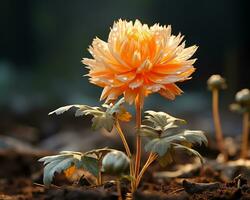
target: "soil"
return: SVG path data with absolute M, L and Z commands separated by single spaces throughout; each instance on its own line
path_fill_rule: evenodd
M 109 181 L 100 186 L 90 186 L 87 181 L 83 179 L 73 186 L 68 184 L 67 181 L 60 180 L 61 186 L 53 185 L 47 189 L 42 183 L 42 175 L 43 167 L 41 163 L 37 162 L 38 158 L 48 154 L 48 152 L 31 152 L 29 153 L 9 151 L 0 151 L 0 164 L 1 168 L 0 173 L 0 200 L 29 200 L 34 199 L 43 200 L 75 200 L 79 199 L 94 200 L 114 200 L 118 198 L 117 195 L 116 185 L 114 181 Z M 241 175 L 230 181 L 225 182 L 218 172 L 208 167 L 206 167 L 198 171 L 190 178 L 159 179 L 153 178 L 151 172 L 155 170 L 149 170 L 134 196 L 134 199 L 153 200 L 186 200 L 190 199 L 194 200 L 217 199 L 230 199 L 234 200 L 239 199 L 250 199 L 250 186 L 247 180 Z M 128 190 L 129 183 L 125 181 L 126 182 L 122 182 L 122 192 L 124 196 L 124 200 Z

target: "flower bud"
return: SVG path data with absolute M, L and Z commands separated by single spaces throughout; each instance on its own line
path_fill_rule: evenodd
M 105 155 L 102 161 L 102 171 L 111 175 L 120 175 L 124 173 L 129 169 L 130 161 L 129 159 L 123 152 L 119 151 L 112 151 Z
M 236 93 L 235 99 L 237 103 L 241 104 L 243 106 L 250 106 L 250 90 L 248 89 L 244 89 L 240 90 L 240 91 Z
M 208 80 L 207 82 L 208 88 L 209 90 L 218 89 L 226 89 L 227 85 L 226 84 L 226 80 L 219 75 L 217 73 L 216 75 L 212 75 Z

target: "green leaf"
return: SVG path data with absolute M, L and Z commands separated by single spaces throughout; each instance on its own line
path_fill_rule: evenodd
M 58 115 L 62 114 L 67 111 L 71 109 L 72 108 L 77 108 L 76 113 L 75 111 L 75 116 L 77 117 L 85 115 L 88 115 L 99 116 L 103 114 L 103 110 L 102 112 L 101 108 L 97 107 L 93 107 L 86 105 L 78 105 L 74 104 L 76 105 L 70 105 L 61 107 L 49 113 L 49 115 L 56 114 Z
M 145 151 L 149 152 L 153 152 L 158 154 L 160 157 L 166 154 L 168 150 L 170 147 L 170 143 L 166 142 L 166 141 L 159 138 L 156 138 L 148 142 L 145 146 Z
M 71 156 L 65 155 L 55 155 L 53 156 L 47 156 L 42 158 L 37 161 L 41 162 L 45 162 L 43 163 L 46 164 L 50 162 L 58 160 L 65 159 Z
M 158 160 L 160 164 L 164 166 L 170 163 L 174 160 L 174 154 L 176 149 L 180 149 L 184 150 L 189 153 L 191 153 L 197 156 L 202 159 L 201 155 L 196 151 L 190 148 L 194 145 L 192 144 L 197 144 L 202 145 L 202 143 L 207 144 L 207 139 L 203 132 L 198 130 L 188 130 L 180 129 L 178 125 L 179 125 L 185 121 L 171 116 L 163 112 L 147 111 L 147 113 L 145 122 L 151 122 L 150 125 L 142 125 L 139 131 L 140 136 L 146 136 L 149 140 L 145 145 L 145 151 L 149 152 L 158 153 Z
M 92 122 L 92 128 L 95 130 L 102 128 L 104 128 L 108 131 L 110 132 L 112 131 L 115 119 L 114 120 L 115 115 L 113 114 L 118 113 L 121 111 L 121 105 L 125 102 L 124 98 L 122 98 L 115 104 L 105 104 L 102 106 L 104 108 L 95 107 L 93 107 L 85 105 L 80 105 L 74 104 L 76 105 L 70 105 L 62 107 L 59 108 L 49 113 L 49 115 L 54 114 L 54 113 L 58 115 L 62 114 L 72 108 L 77 108 L 75 112 L 75 116 L 78 117 L 85 115 L 92 115 L 93 117 Z M 105 112 L 103 108 L 107 109 L 106 110 Z
M 108 153 L 112 151 L 117 151 L 114 149 L 107 148 L 104 148 L 100 149 L 95 149 L 84 153 L 84 156 L 93 156 L 93 155 L 100 159 Z
M 141 125 L 141 128 L 138 130 L 138 134 L 143 137 L 146 137 L 150 139 L 154 139 L 159 137 L 159 133 L 153 128 L 149 126 L 145 125 Z
M 43 161 L 47 164 L 45 164 L 43 180 L 44 184 L 48 186 L 49 185 L 51 184 L 53 178 L 55 173 L 60 173 L 65 170 L 72 166 L 73 163 L 76 162 L 73 157 L 67 156 L 60 156 L 51 158 L 50 156 L 45 157 L 47 158 L 43 158 L 38 161 L 44 162 Z
M 178 131 L 179 126 L 178 126 L 172 122 L 169 122 L 168 124 L 164 126 L 163 130 L 165 131 L 163 132 L 168 132 L 169 135 L 171 133 L 169 132 L 174 132 Z
M 101 128 L 105 128 L 108 132 L 111 132 L 113 128 L 114 123 L 114 119 L 113 116 L 107 113 L 104 113 L 100 116 L 94 117 L 92 120 L 92 128 L 95 130 L 97 130 Z
M 190 148 L 183 145 L 178 144 L 174 144 L 174 148 L 177 149 L 183 150 L 189 154 L 191 154 L 197 156 L 200 160 L 203 165 L 204 162 L 203 157 L 199 154 L 200 153 L 195 150 Z
M 147 111 L 144 113 L 148 114 L 144 117 L 146 118 L 145 122 L 146 121 L 153 123 L 154 127 L 157 128 L 162 128 L 160 129 L 164 130 L 164 127 L 170 123 L 175 123 L 182 124 L 186 121 L 178 118 L 176 118 L 164 112 Z
M 99 172 L 99 169 L 98 160 L 95 158 L 87 156 L 83 156 L 81 161 L 81 165 L 82 167 L 83 168 L 88 171 L 92 174 L 97 177 Z
M 159 164 L 163 167 L 165 167 L 170 164 L 174 161 L 173 156 L 172 157 L 173 152 L 169 151 L 166 153 L 166 154 L 161 157 L 158 158 L 158 160 Z
M 76 105 L 69 105 L 61 107 L 49 113 L 48 115 L 57 114 L 58 115 L 62 114 L 67 111 L 71 109 L 71 108 L 75 108 L 74 107 L 79 109 L 83 107 L 85 105 L 80 105 L 74 104 Z
M 172 123 L 171 123 L 169 124 L 168 125 L 164 127 L 164 131 L 162 132 L 161 137 L 168 137 L 175 136 L 181 132 L 184 131 L 179 128 L 179 127 Z
M 76 117 L 79 117 L 85 115 L 93 115 L 95 118 L 95 116 L 99 116 L 103 114 L 103 111 L 98 107 L 91 107 L 87 106 L 84 108 L 78 109 L 75 114 Z
M 70 151 L 61 151 L 60 154 L 73 156 L 80 159 L 78 156 L 82 156 L 84 154 L 82 152 Z
M 202 145 L 203 142 L 206 146 L 208 143 L 207 139 L 206 137 L 203 132 L 204 131 L 194 130 L 185 130 L 183 134 L 183 135 L 186 139 L 188 142 L 193 143 L 191 144 L 198 143 L 200 145 Z
M 44 167 L 44 172 L 43 181 L 45 185 L 50 185 L 53 179 L 55 172 L 60 173 L 68 169 L 69 167 L 74 166 L 79 169 L 83 169 L 88 171 L 94 175 L 95 176 L 97 176 L 99 171 L 98 160 L 101 157 L 95 158 L 91 155 L 101 154 L 105 155 L 104 154 L 111 151 L 111 149 L 107 149 L 103 148 L 105 149 L 99 149 L 90 151 L 85 153 L 69 151 L 61 151 L 59 155 L 47 156 L 40 159 L 39 158 L 39 162 L 44 162 L 45 168 Z

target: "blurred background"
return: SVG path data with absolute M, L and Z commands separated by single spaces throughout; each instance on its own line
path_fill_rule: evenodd
M 99 98 L 101 89 L 88 83 L 87 77 L 81 77 L 88 72 L 80 62 L 83 57 L 91 57 L 86 48 L 92 43 L 92 39 L 97 36 L 106 41 L 113 21 L 120 19 L 132 20 L 139 19 L 144 23 L 151 25 L 158 22 L 162 25 L 172 25 L 173 33 L 177 35 L 180 31 L 184 35 L 188 45 L 198 44 L 199 48 L 195 55 L 198 59 L 195 65 L 197 69 L 191 80 L 178 85 L 186 92 L 174 101 L 169 101 L 157 95 L 152 95 L 146 99 L 145 109 L 163 110 L 177 117 L 184 118 L 189 122 L 188 127 L 195 129 L 200 129 L 212 134 L 214 130 L 211 114 L 211 94 L 207 89 L 206 82 L 211 74 L 221 74 L 227 79 L 228 89 L 221 92 L 221 114 L 224 131 L 226 135 L 240 135 L 241 129 L 241 116 L 230 112 L 227 107 L 234 99 L 235 92 L 242 88 L 247 88 L 250 84 L 248 65 L 249 42 L 248 29 L 250 16 L 246 0 L 177 1 L 171 0 L 126 0 L 87 1 L 79 0 L 69 1 L 63 0 L 45 1 L 33 0 L 1 0 L 0 5 L 0 111 L 0 148 L 6 148 L 11 147 L 25 149 L 41 148 L 51 150 L 59 150 L 63 149 L 72 150 L 88 149 L 94 147 L 102 147 L 106 145 L 118 145 L 115 138 L 111 140 L 103 140 L 104 137 L 116 137 L 105 133 L 101 136 L 89 130 L 90 118 L 82 119 L 75 119 L 72 112 L 61 116 L 48 116 L 47 112 L 67 104 L 79 104 L 100 105 Z M 130 134 L 134 124 L 126 124 L 127 130 Z

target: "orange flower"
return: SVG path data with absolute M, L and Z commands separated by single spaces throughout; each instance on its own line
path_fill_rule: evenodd
M 169 99 L 173 100 L 176 95 L 180 95 L 183 91 L 174 83 L 190 79 L 190 75 L 195 71 L 193 65 L 196 59 L 190 59 L 193 54 L 197 50 L 197 46 L 192 46 L 185 49 L 185 41 L 182 43 L 183 37 L 180 33 L 177 36 L 171 35 L 171 26 L 161 26 L 158 24 L 149 27 L 138 20 L 134 21 L 136 22 L 119 20 L 113 25 L 108 38 L 108 42 L 105 42 L 98 38 L 94 39 L 92 45 L 88 49 L 94 59 L 83 58 L 82 62 L 86 65 L 89 70 L 88 76 L 90 77 L 90 82 L 104 88 L 100 99 L 108 101 L 117 99 L 119 95 L 124 95 L 126 101 L 131 104 L 135 101 L 140 100 L 142 104 L 144 97 L 151 93 L 157 92 Z

